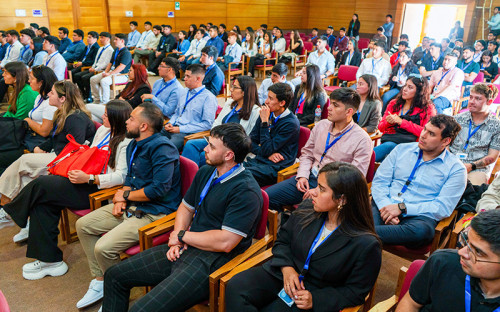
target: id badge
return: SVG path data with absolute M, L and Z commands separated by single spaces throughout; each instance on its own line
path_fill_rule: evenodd
M 456 154 L 458 158 L 462 161 L 463 161 L 467 158 L 467 154 L 465 153 L 458 153 Z
M 434 88 L 434 92 L 437 92 L 438 88 L 436 85 Z
M 402 197 L 398 196 L 392 196 L 391 198 L 395 201 L 399 203 L 403 203 L 404 201 L 404 199 Z
M 319 166 L 314 166 L 311 171 L 311 172 L 313 175 L 313 176 L 317 178 L 319 173 Z
M 294 300 L 285 292 L 284 287 L 279 293 L 278 295 L 281 300 L 282 300 L 290 307 L 294 304 Z

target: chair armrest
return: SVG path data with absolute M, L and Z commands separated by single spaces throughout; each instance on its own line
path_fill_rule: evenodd
M 355 307 L 350 307 L 342 309 L 341 312 L 358 312 L 361 307 L 362 309 L 363 305 L 359 305 Z
M 377 133 L 370 134 L 370 137 L 372 141 L 375 141 L 381 138 L 383 134 L 384 133 L 379 132 Z
M 268 245 L 269 249 L 273 245 L 277 238 L 278 226 L 278 212 L 273 210 L 268 210 L 268 234 L 272 236 L 273 236 L 273 238 L 272 243 Z
M 106 200 L 112 199 L 117 190 L 122 188 L 124 186 L 121 185 L 117 186 L 101 190 L 91 194 L 89 194 L 90 207 L 91 211 L 95 210 L 101 207 L 102 206 L 102 202 Z
M 87 70 L 91 68 L 91 66 L 82 66 L 81 69 L 81 71 L 83 71 Z
M 152 240 L 153 242 L 153 238 L 168 232 L 172 230 L 175 223 L 176 212 L 174 212 L 164 217 L 144 226 L 139 229 L 139 236 L 140 250 L 143 251 L 152 247 L 153 247 Z
M 228 281 L 237 274 L 244 271 L 264 263 L 271 259 L 273 255 L 272 253 L 272 249 L 267 249 L 267 250 L 249 259 L 236 267 L 223 277 L 221 278 L 221 282 L 227 284 Z
M 434 238 L 431 245 L 430 254 L 431 254 L 436 250 L 445 248 L 450 238 L 452 230 L 454 227 L 458 214 L 455 209 L 450 216 L 444 219 L 439 222 L 435 229 L 435 233 Z
M 348 82 L 347 83 L 347 87 L 349 87 L 355 84 L 356 84 L 357 81 L 350 81 Z
M 314 128 L 315 124 L 316 123 L 311 123 L 313 124 L 309 124 L 308 127 L 307 125 L 308 129 L 312 130 Z
M 300 55 L 296 56 L 295 63 L 305 62 L 304 63 L 307 61 L 307 53 L 304 55 Z M 300 60 L 303 59 L 302 61 Z
M 390 86 L 388 85 L 386 85 L 382 87 L 379 89 L 379 93 L 381 97 L 385 92 L 387 92 L 389 89 L 390 91 Z
M 210 135 L 210 130 L 208 130 L 200 132 L 185 136 L 184 139 L 184 144 L 188 143 L 187 142 L 187 141 L 195 139 L 200 139 Z
M 397 305 L 398 301 L 396 296 L 394 294 L 393 296 L 383 301 L 378 303 L 369 310 L 369 312 L 385 312 L 391 310 Z
M 278 172 L 277 183 L 283 182 L 297 173 L 300 163 L 295 163 L 293 165 L 281 170 Z
M 463 229 L 465 228 L 466 224 L 468 224 L 468 221 L 475 216 L 475 213 L 471 212 L 466 213 L 461 219 L 456 222 L 449 241 L 447 247 L 447 248 L 454 249 L 456 248 L 458 237 Z

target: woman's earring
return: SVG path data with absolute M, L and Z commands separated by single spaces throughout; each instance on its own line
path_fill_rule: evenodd
M 343 204 L 339 203 L 337 208 L 339 212 L 340 211 L 343 209 Z

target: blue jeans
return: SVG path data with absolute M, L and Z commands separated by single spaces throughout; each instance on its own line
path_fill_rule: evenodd
M 269 196 L 269 208 L 273 210 L 279 211 L 283 211 L 283 206 L 287 206 L 294 205 L 298 204 L 302 202 L 304 193 L 298 190 L 296 186 L 297 182 L 296 179 L 296 175 L 284 181 L 277 184 L 275 184 L 265 190 Z M 309 189 L 316 188 L 317 186 L 317 179 L 310 173 L 309 180 Z
M 432 242 L 434 235 L 437 221 L 428 217 L 423 216 L 399 217 L 400 223 L 397 225 L 386 225 L 380 215 L 379 209 L 372 199 L 372 211 L 376 232 L 384 244 L 391 245 L 403 245 L 409 248 L 419 248 L 427 245 Z
M 390 101 L 391 100 L 397 96 L 400 91 L 400 89 L 398 88 L 393 88 L 384 93 L 382 97 L 383 105 L 383 107 L 381 113 L 383 115 L 386 109 L 388 104 Z
M 385 158 L 397 145 L 397 143 L 391 142 L 385 142 L 375 147 L 374 150 L 376 158 L 375 161 L 378 162 L 382 162 Z
M 433 102 L 435 107 L 438 114 L 442 114 L 445 109 L 451 107 L 451 103 L 447 98 L 440 96 L 441 97 L 434 98 Z
M 196 64 L 197 60 L 199 63 L 199 58 L 194 58 L 187 60 L 187 56 L 186 59 L 184 61 L 180 62 L 180 63 L 182 70 L 186 70 L 187 67 L 192 64 Z
M 205 139 L 197 139 L 193 140 L 189 140 L 184 147 L 182 154 L 182 156 L 187 158 L 193 161 L 200 167 L 206 164 L 205 154 L 204 149 L 207 145 L 207 143 Z

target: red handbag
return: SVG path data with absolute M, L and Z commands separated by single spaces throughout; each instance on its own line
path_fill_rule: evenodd
M 77 143 L 72 135 L 68 134 L 66 137 L 69 142 L 54 160 L 47 165 L 49 172 L 54 175 L 68 177 L 68 172 L 72 170 L 80 170 L 86 173 L 95 175 L 107 172 L 107 168 L 110 154 L 109 146 L 105 145 L 99 148 L 97 147 L 91 147 Z

